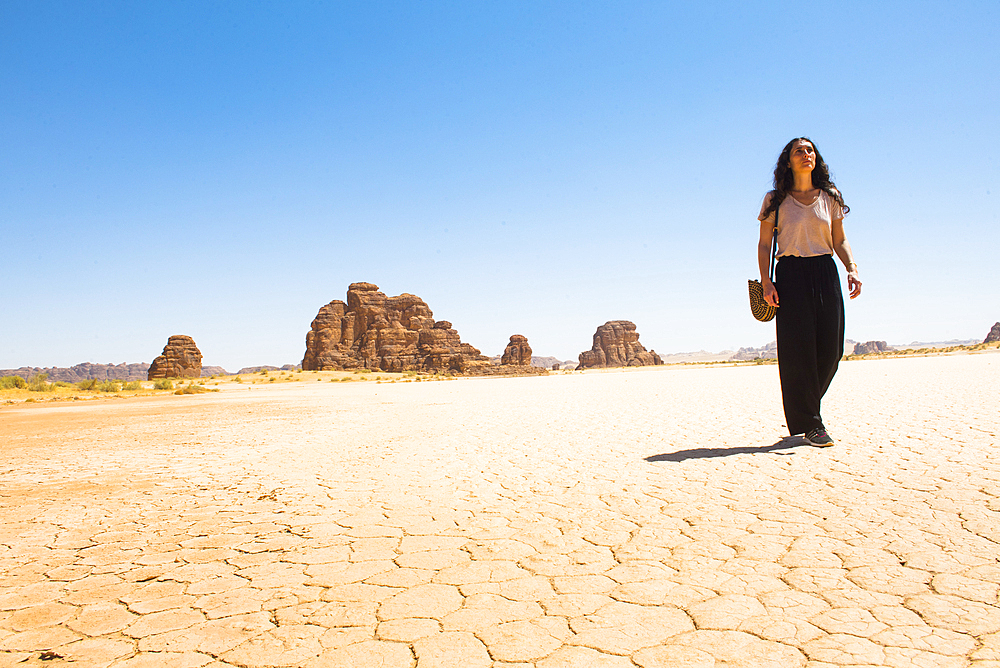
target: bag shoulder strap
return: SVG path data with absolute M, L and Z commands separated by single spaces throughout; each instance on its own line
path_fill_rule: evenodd
M 774 270 L 776 258 L 776 250 L 778 227 L 778 206 L 775 210 L 774 224 L 772 238 L 772 243 L 770 263 L 770 269 L 769 278 L 773 284 L 774 276 Z

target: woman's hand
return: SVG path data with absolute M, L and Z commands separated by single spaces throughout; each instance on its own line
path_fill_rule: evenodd
M 843 263 L 847 272 L 847 281 L 850 299 L 860 296 L 862 283 L 858 274 L 858 265 L 853 259 L 853 254 L 845 233 L 842 218 L 832 220 L 832 238 L 834 246 L 834 250 Z
M 774 285 L 767 277 L 762 280 L 763 296 L 764 300 L 770 305 L 774 307 L 778 307 L 778 293 Z
M 849 265 L 850 269 L 847 276 L 847 281 L 850 299 L 853 299 L 859 296 L 861 292 L 862 283 L 859 277 L 857 265 L 853 263 Z

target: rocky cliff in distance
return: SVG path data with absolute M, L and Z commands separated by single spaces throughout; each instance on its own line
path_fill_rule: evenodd
M 983 342 L 983 343 L 987 343 L 1000 342 L 1000 322 L 997 322 L 991 329 L 991 330 Z
M 664 361 L 653 351 L 647 351 L 639 341 L 639 335 L 636 330 L 636 325 L 630 321 L 610 321 L 598 327 L 594 335 L 592 350 L 580 353 L 578 369 L 616 367 L 661 365 Z
M 458 333 L 448 321 L 435 321 L 432 312 L 424 301 L 415 295 L 405 293 L 394 297 L 388 297 L 373 284 L 360 282 L 349 285 L 346 303 L 336 299 L 320 309 L 306 337 L 306 350 L 302 364 L 303 370 L 337 370 L 361 368 L 393 372 L 418 371 L 470 373 L 491 373 L 489 360 L 474 347 L 461 341 Z
M 147 380 L 169 378 L 197 378 L 202 376 L 202 355 L 191 336 L 184 335 L 174 335 L 169 337 L 161 355 L 155 358 L 148 371 Z

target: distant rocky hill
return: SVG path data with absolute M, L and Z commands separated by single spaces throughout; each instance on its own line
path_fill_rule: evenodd
M 915 341 L 905 344 L 891 344 L 890 348 L 900 349 L 911 348 L 942 348 L 961 345 L 973 345 L 981 342 L 977 339 L 953 339 L 948 341 L 928 342 L 923 342 Z
M 660 355 L 665 364 L 713 362 L 729 361 L 734 353 L 732 350 L 725 350 L 714 353 L 704 350 L 698 351 L 663 354 Z
M 558 364 L 564 369 L 573 369 L 577 366 L 577 362 L 573 360 L 562 361 L 555 357 L 549 356 L 533 356 L 531 358 L 531 366 L 548 369 L 552 369 L 553 365 Z M 492 364 L 498 365 L 501 363 L 502 355 L 496 355 L 489 358 Z
M 51 382 L 59 381 L 70 382 L 93 379 L 103 380 L 107 379 L 120 380 L 146 380 L 150 364 L 145 363 L 125 364 L 105 364 L 81 363 L 68 368 L 54 367 L 41 368 L 37 367 L 21 367 L 17 369 L 0 370 L 0 376 L 20 376 L 26 380 L 38 374 L 47 374 L 47 380 Z
M 751 347 L 742 347 L 728 359 L 732 361 L 748 361 L 758 359 L 777 359 L 777 347 L 776 340 L 762 347 L 757 348 Z
M 241 368 L 235 375 L 250 374 L 262 371 L 293 371 L 299 367 L 292 364 L 287 364 L 279 367 L 268 365 L 245 367 Z
M 15 369 L 0 370 L 0 376 L 19 376 L 27 380 L 38 374 L 46 374 L 49 382 L 61 381 L 74 383 L 79 381 L 92 379 L 103 380 L 107 379 L 128 381 L 135 380 L 146 380 L 150 364 L 146 363 L 120 364 L 106 364 L 82 363 L 68 368 L 58 367 L 22 367 Z M 226 370 L 218 366 L 202 367 L 202 377 L 214 375 L 230 375 Z
M 579 363 L 575 360 L 566 360 L 562 361 L 557 358 L 550 356 L 540 357 L 542 356 L 532 356 L 531 360 L 532 366 L 536 366 L 548 369 L 552 369 L 557 363 L 561 369 L 575 369 Z
M 777 359 L 777 344 L 775 340 L 763 346 L 758 348 L 751 347 L 741 348 L 729 357 L 729 361 L 749 361 L 757 359 Z M 844 350 L 845 354 L 853 354 L 857 343 L 850 339 L 846 339 L 844 345 Z

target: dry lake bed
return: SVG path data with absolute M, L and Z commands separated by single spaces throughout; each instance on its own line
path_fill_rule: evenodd
M 285 383 L 255 386 L 225 385 L 220 393 L 10 406 L 0 408 L 0 666 L 156 667 L 289 666 L 353 668 L 775 668 L 853 666 L 1000 668 L 1000 353 L 987 353 L 844 362 L 824 403 L 824 417 L 837 446 L 820 449 L 784 435 L 776 367 L 708 365 L 415 383 Z

